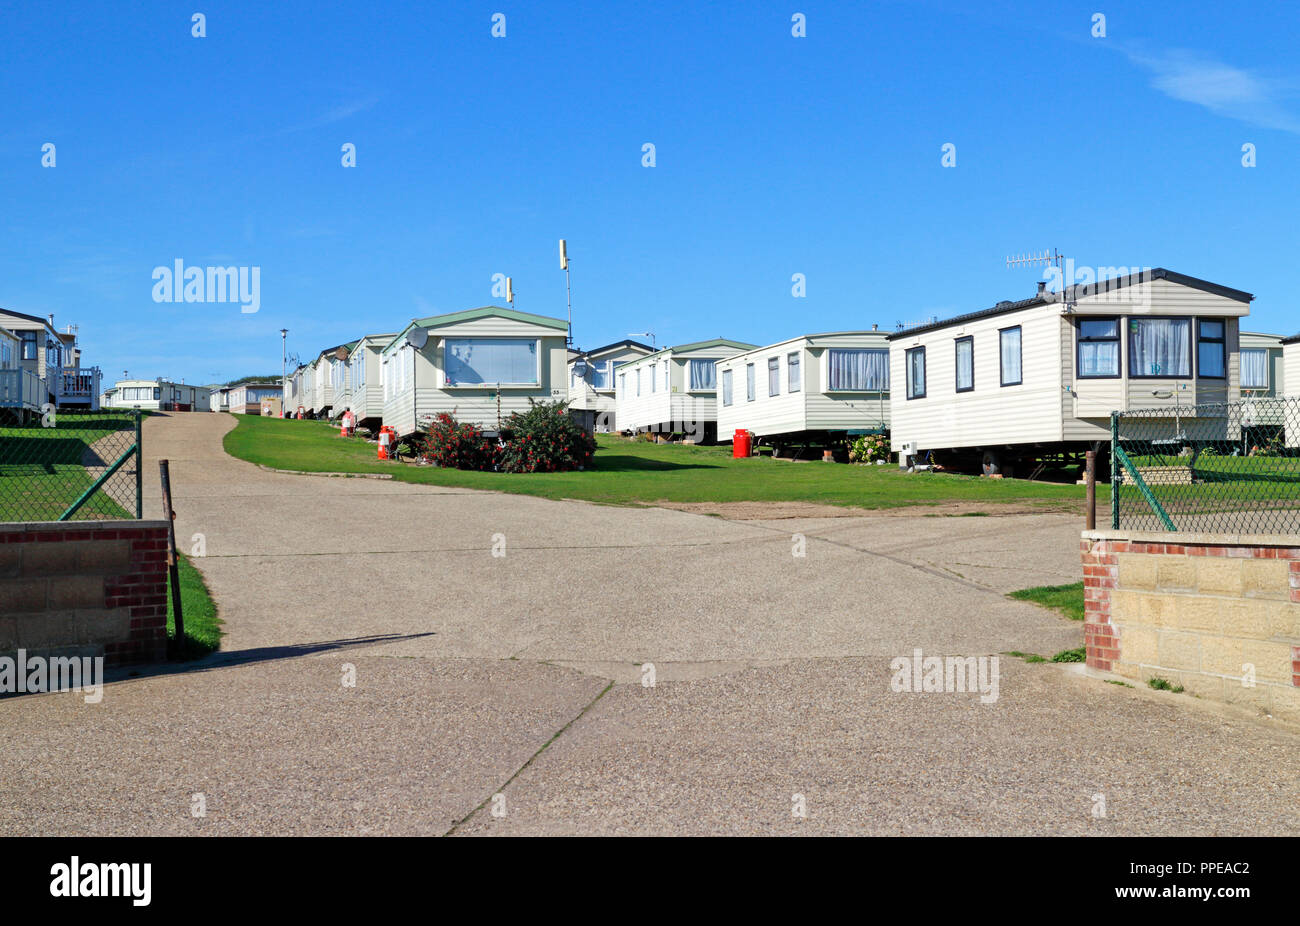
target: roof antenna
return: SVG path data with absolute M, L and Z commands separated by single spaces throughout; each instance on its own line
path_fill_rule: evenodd
M 571 290 L 567 252 L 566 239 L 559 239 L 559 246 L 560 268 L 565 271 L 566 281 L 566 298 L 568 309 L 568 330 L 566 338 L 566 347 L 573 347 Z

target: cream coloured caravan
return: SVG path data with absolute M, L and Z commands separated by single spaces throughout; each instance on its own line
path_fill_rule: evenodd
M 615 373 L 615 414 L 619 429 L 626 432 L 680 433 L 701 442 L 713 441 L 717 435 L 717 362 L 741 352 L 754 349 L 757 345 L 719 338 L 665 348 L 622 365 Z
M 892 448 L 901 454 L 925 454 L 937 450 L 960 458 L 980 457 L 986 472 L 1053 454 L 1079 452 L 1109 438 L 1112 410 L 1169 407 L 1171 421 L 1179 416 L 1175 407 L 1240 400 L 1240 318 L 1248 315 L 1252 294 L 1163 269 L 1154 269 L 1052 293 L 1041 284 L 1033 297 L 890 335 Z
M 425 428 L 436 413 L 445 412 L 494 434 L 511 412 L 528 410 L 531 402 L 567 400 L 567 321 L 494 306 L 490 306 L 415 320 L 395 336 L 381 353 L 381 382 L 384 397 L 383 422 L 404 436 Z
M 589 431 L 607 433 L 618 430 L 616 411 L 615 386 L 618 369 L 625 364 L 654 352 L 654 347 L 636 341 L 625 340 L 587 351 L 576 351 L 568 358 L 570 411 Z
M 888 429 L 890 413 L 890 375 L 888 335 L 876 330 L 804 335 L 717 361 L 719 401 L 717 416 L 719 440 L 729 441 L 738 429 L 746 430 L 772 444 L 798 435 L 863 433 Z

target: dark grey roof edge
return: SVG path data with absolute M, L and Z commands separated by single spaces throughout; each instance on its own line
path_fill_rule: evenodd
M 620 341 L 604 345 L 600 347 L 589 350 L 583 350 L 577 351 L 577 356 L 590 356 L 602 353 L 609 350 L 631 347 L 640 348 L 646 350 L 648 354 L 655 352 L 655 348 L 649 345 L 629 339 L 625 339 Z
M 1071 301 L 1143 282 L 1160 279 L 1164 279 L 1237 301 L 1248 303 L 1254 300 L 1255 295 L 1162 268 L 1155 268 L 1150 270 L 1113 278 L 1086 285 L 1074 285 L 1066 289 L 1066 299 Z M 929 324 L 912 327 L 889 335 L 888 340 L 912 336 L 970 321 L 999 315 L 1061 301 L 1058 294 L 1046 293 L 1017 301 L 1000 303 L 990 308 L 957 316 Z
M 1282 339 L 1281 343 L 1284 345 L 1288 345 L 1296 343 L 1300 343 L 1300 333 L 1287 338 Z

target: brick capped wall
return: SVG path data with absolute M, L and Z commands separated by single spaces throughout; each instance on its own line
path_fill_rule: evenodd
M 166 657 L 167 572 L 166 567 L 167 522 L 157 521 L 0 524 L 0 656 L 22 649 L 33 655 L 105 656 L 107 665 L 157 661 Z
M 1294 722 L 1300 722 L 1300 537 L 1269 535 L 1227 535 L 1108 531 L 1084 532 L 1081 549 L 1085 591 L 1085 639 L 1088 667 L 1143 681 L 1159 676 L 1205 698 L 1250 704 Z

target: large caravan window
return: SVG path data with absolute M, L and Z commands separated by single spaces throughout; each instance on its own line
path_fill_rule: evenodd
M 724 406 L 730 406 L 733 400 L 732 385 L 732 370 L 728 369 L 722 372 L 722 400 Z
M 1020 326 L 1000 330 L 1000 352 L 1001 386 L 1021 385 L 1023 381 L 1022 372 L 1022 334 Z
M 1258 389 L 1269 389 L 1269 375 L 1268 350 L 1260 348 L 1243 348 L 1240 353 L 1241 357 L 1241 388 Z
M 1077 360 L 1077 377 L 1082 378 L 1114 378 L 1120 376 L 1120 323 L 1118 318 L 1103 319 L 1080 319 Z
M 1201 377 L 1214 378 L 1226 378 L 1226 368 L 1225 322 L 1220 320 L 1200 320 L 1198 324 L 1198 373 Z
M 754 401 L 756 396 L 755 381 L 755 373 L 754 364 L 751 363 L 746 365 L 746 379 L 747 401 Z
M 689 388 L 691 391 L 716 389 L 716 376 L 715 361 L 711 359 L 688 359 Z
M 788 392 L 794 393 L 801 391 L 801 378 L 800 355 L 798 352 L 793 352 L 787 355 L 787 364 Z
M 780 392 L 780 383 L 779 360 L 778 356 L 768 359 L 768 380 L 769 396 L 777 396 Z
M 1129 323 L 1129 375 L 1138 378 L 1175 378 L 1191 376 L 1191 320 L 1186 318 L 1130 318 Z
M 19 335 L 21 342 L 22 360 L 36 360 L 38 355 L 38 333 L 35 331 L 20 331 Z
M 531 339 L 480 338 L 447 338 L 445 350 L 445 369 L 447 385 L 487 384 L 505 384 L 534 385 L 538 383 L 537 353 L 538 341 Z
M 888 351 L 881 349 L 831 349 L 826 352 L 828 371 L 828 388 L 832 391 L 885 391 L 889 389 L 888 370 Z
M 907 399 L 925 398 L 926 394 L 926 359 L 924 346 L 905 351 L 905 355 Z
M 973 336 L 966 336 L 955 340 L 955 391 L 960 392 L 972 391 L 974 387 L 973 378 Z

